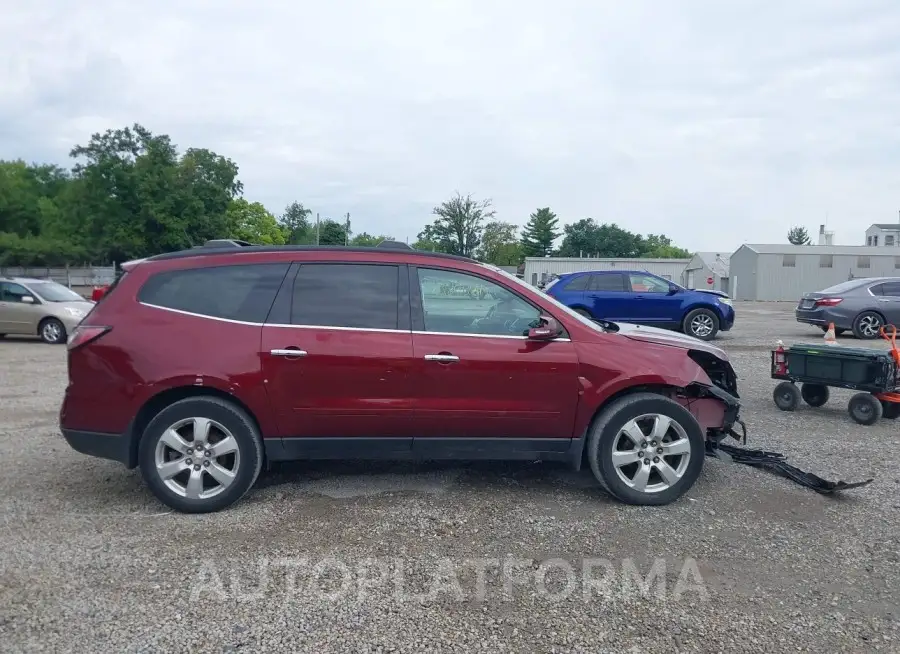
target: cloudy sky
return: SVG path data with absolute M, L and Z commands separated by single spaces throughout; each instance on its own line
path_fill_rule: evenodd
M 353 229 L 414 239 L 434 205 L 457 191 L 492 198 L 500 219 L 522 224 L 536 207 L 550 206 L 565 223 L 589 216 L 642 233 L 665 233 L 690 250 L 732 251 L 743 242 L 783 242 L 790 224 L 804 225 L 814 234 L 826 216 L 839 244 L 862 244 L 869 223 L 900 221 L 900 3 L 896 0 L 443 0 L 333 0 L 329 2 L 208 0 L 20 0 L 6 4 L 0 27 L 0 157 L 67 163 L 67 151 L 94 132 L 139 122 L 155 132 L 168 133 L 180 147 L 208 147 L 237 161 L 248 199 L 262 201 L 274 214 L 295 199 L 327 217 L 350 212 Z

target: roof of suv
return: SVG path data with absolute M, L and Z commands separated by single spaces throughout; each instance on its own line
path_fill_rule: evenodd
M 456 255 L 418 250 L 408 247 L 403 248 L 392 246 L 361 247 L 347 246 L 300 246 L 294 245 L 284 246 L 240 245 L 226 246 L 213 245 L 215 246 L 202 246 L 185 250 L 161 254 L 149 257 L 143 261 L 157 261 L 202 256 L 253 253 L 312 252 L 321 251 L 336 252 L 370 253 L 374 250 L 395 252 L 401 254 L 431 257 L 477 263 L 473 258 Z

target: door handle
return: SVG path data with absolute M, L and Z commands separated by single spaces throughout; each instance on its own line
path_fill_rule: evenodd
M 274 349 L 270 350 L 270 354 L 274 356 L 295 357 L 304 357 L 308 354 L 305 350 L 301 350 L 298 348 L 287 348 L 285 349 Z
M 459 361 L 459 357 L 451 354 L 429 354 L 424 356 L 424 359 L 428 361 L 435 361 L 444 363 L 455 362 Z

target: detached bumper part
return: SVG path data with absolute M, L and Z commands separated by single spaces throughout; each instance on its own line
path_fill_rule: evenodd
M 836 492 L 865 486 L 872 482 L 871 478 L 861 482 L 829 481 L 811 473 L 805 472 L 787 463 L 783 454 L 761 450 L 745 449 L 720 443 L 716 444 L 707 442 L 707 456 L 724 459 L 758 468 L 764 468 L 789 479 L 820 494 L 832 494 Z

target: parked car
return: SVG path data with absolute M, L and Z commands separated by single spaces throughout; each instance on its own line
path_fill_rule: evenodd
M 840 283 L 817 292 L 803 294 L 796 308 L 795 315 L 798 322 L 814 325 L 825 331 L 830 323 L 834 323 L 836 336 L 850 330 L 857 338 L 869 340 L 879 337 L 881 327 L 888 323 L 900 326 L 900 277 L 879 277 L 877 278 L 859 278 Z
M 233 245 L 166 254 L 123 265 L 125 272 L 75 331 L 68 347 L 68 384 L 59 416 L 62 433 L 74 450 L 140 468 L 146 483 L 161 501 L 182 512 L 211 512 L 231 505 L 249 490 L 266 462 L 302 459 L 495 459 L 563 461 L 579 469 L 584 461 L 610 493 L 626 503 L 658 505 L 674 501 L 694 485 L 703 465 L 706 441 L 725 438 L 739 417 L 736 374 L 723 351 L 699 340 L 652 328 L 592 322 L 499 268 L 460 257 L 397 248 L 269 247 Z M 444 285 L 486 289 L 479 296 L 441 294 Z
M 644 271 L 592 271 L 562 274 L 543 291 L 587 318 L 626 322 L 679 330 L 686 334 L 702 340 L 713 340 L 719 331 L 729 331 L 734 324 L 735 314 L 732 304 L 726 293 L 714 290 L 690 290 L 663 278 Z
M 51 280 L 15 277 L 0 277 L 0 338 L 9 335 L 24 335 L 39 336 L 44 342 L 52 344 L 61 344 L 66 342 L 68 336 L 95 305 L 65 286 Z

